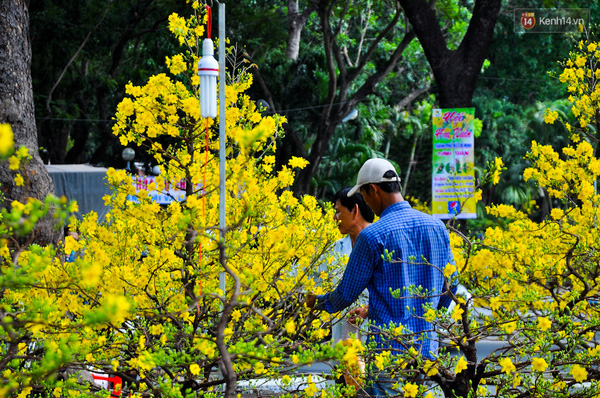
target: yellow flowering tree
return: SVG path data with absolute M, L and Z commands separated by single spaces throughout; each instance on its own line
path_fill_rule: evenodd
M 438 332 L 443 348 L 429 359 L 411 348 L 392 356 L 374 352 L 364 352 L 377 368 L 386 369 L 397 376 L 397 389 L 407 396 L 422 397 L 436 396 L 459 397 L 491 396 L 500 397 L 592 397 L 600 394 L 600 306 L 600 249 L 598 235 L 598 221 L 600 217 L 600 196 L 597 192 L 597 181 L 600 174 L 600 160 L 597 156 L 597 128 L 600 124 L 598 80 L 600 76 L 598 44 L 588 39 L 577 43 L 576 50 L 565 63 L 560 79 L 566 83 L 578 125 L 566 127 L 572 130 L 572 144 L 560 150 L 534 142 L 527 157 L 531 164 L 522 177 L 527 181 L 533 181 L 550 195 L 553 207 L 548 218 L 542 222 L 533 222 L 525 212 L 503 204 L 488 207 L 487 212 L 496 225 L 487 229 L 483 237 L 471 238 L 454 229 L 451 240 L 460 282 L 468 288 L 470 296 L 450 295 L 454 305 L 450 311 L 427 308 L 423 315 Z M 417 337 L 400 327 L 380 331 L 389 339 L 410 345 Z M 499 180 L 503 162 L 499 159 L 492 164 L 486 178 L 495 183 Z M 423 295 L 436 294 L 413 287 L 401 294 Z M 548 111 L 546 121 L 551 124 L 560 116 Z M 455 267 L 446 266 L 446 276 L 450 278 Z M 420 383 L 425 378 L 435 383 Z
M 68 203 L 66 199 L 49 196 L 42 201 L 31 197 L 4 203 L 0 212 L 0 394 L 3 398 L 19 391 L 24 396 L 34 391 L 34 386 L 54 377 L 59 369 L 69 363 L 73 351 L 77 349 L 79 342 L 72 339 L 73 333 L 89 325 L 85 320 L 65 322 L 64 309 L 57 306 L 57 302 L 48 295 L 29 294 L 40 287 L 40 282 L 57 259 L 57 250 L 53 247 L 42 247 L 32 244 L 36 239 L 38 221 L 45 217 L 52 217 L 57 227 L 65 224 L 72 212 L 77 211 L 76 203 Z M 14 179 L 17 186 L 22 180 L 21 174 L 30 157 L 25 146 L 15 150 L 11 124 L 0 124 L 0 161 L 8 163 L 10 169 L 15 172 Z M 52 329 L 54 337 L 49 344 L 52 349 L 43 349 L 44 328 Z M 7 202 L 7 198 L 1 197 L 1 202 Z M 90 315 L 99 311 L 90 309 Z M 104 308 L 100 312 L 105 313 Z
M 153 184 L 138 191 L 125 170 L 109 170 L 107 178 L 114 191 L 104 200 L 112 209 L 100 225 L 94 213 L 69 226 L 80 234 L 78 240 L 68 235 L 61 247 L 20 247 L 18 265 L 11 251 L 4 253 L 7 270 L 28 276 L 26 283 L 7 285 L 2 304 L 28 314 L 19 325 L 21 338 L 15 342 L 10 326 L 15 317 L 4 316 L 6 365 L 0 375 L 0 397 L 36 392 L 73 397 L 94 393 L 91 377 L 112 377 L 115 391 L 126 390 L 150 396 L 236 396 L 238 380 L 277 379 L 292 393 L 301 388 L 308 397 L 319 391 L 311 377 L 299 385 L 290 378 L 299 368 L 320 360 L 339 359 L 352 365 L 356 362 L 357 347 L 319 343 L 328 335 L 331 316 L 310 312 L 304 304 L 303 293 L 331 287 L 330 272 L 339 266 L 329 251 L 339 236 L 331 207 L 322 208 L 313 196 L 295 197 L 290 190 L 295 171 L 306 166 L 305 159 L 295 158 L 275 170 L 275 139 L 285 118 L 277 116 L 264 117 L 244 92 L 252 82 L 250 74 L 229 75 L 226 88 L 226 229 L 219 231 L 219 143 L 215 120 L 200 118 L 196 69 L 206 16 L 205 10 L 194 1 L 189 19 L 172 14 L 168 24 L 184 51 L 166 60 L 170 73 L 154 75 L 143 86 L 127 85 L 126 96 L 118 106 L 113 130 L 124 146 L 131 143 L 146 148 L 159 164 L 162 172 Z M 152 201 L 149 192 L 185 184 L 186 199 L 162 206 Z M 343 394 L 331 386 L 330 395 Z
M 600 48 L 597 41 L 594 41 L 592 32 L 583 29 L 583 37 L 576 44 L 568 59 L 563 62 L 563 70 L 559 77 L 560 82 L 565 83 L 569 94 L 568 98 L 572 105 L 571 111 L 578 122 L 573 126 L 566 120 L 560 120 L 565 118 L 556 111 L 547 110 L 545 116 L 546 123 L 552 124 L 558 119 L 564 123 L 567 130 L 571 132 L 573 141 L 578 142 L 583 138 L 594 144 L 594 156 L 597 156 L 597 144 L 600 137 L 600 125 L 598 119 L 598 110 L 600 106 L 600 69 L 598 65 L 600 58 Z
M 482 240 L 453 237 L 455 257 L 462 281 L 468 286 L 473 296 L 469 301 L 458 299 L 454 312 L 462 310 L 460 318 L 448 324 L 442 315 L 433 322 L 445 331 L 444 336 L 466 359 L 467 365 L 463 372 L 439 376 L 440 384 L 448 394 L 453 385 L 462 397 L 476 393 L 481 386 L 492 385 L 496 396 L 595 396 L 599 392 L 598 379 L 600 317 L 598 309 L 599 265 L 597 224 L 600 199 L 595 188 L 600 171 L 600 160 L 596 157 L 599 96 L 597 81 L 599 76 L 597 44 L 589 39 L 578 42 L 575 51 L 565 63 L 560 80 L 566 84 L 578 126 L 566 126 L 572 133 L 572 144 L 558 152 L 551 147 L 533 143 L 528 156 L 532 166 L 524 171 L 523 179 L 534 181 L 549 194 L 554 205 L 549 218 L 540 223 L 532 222 L 526 213 L 505 205 L 490 206 L 486 212 L 498 220 L 496 227 L 488 228 Z M 545 121 L 552 124 L 558 116 L 548 110 Z M 492 346 L 491 352 L 481 352 L 486 343 Z

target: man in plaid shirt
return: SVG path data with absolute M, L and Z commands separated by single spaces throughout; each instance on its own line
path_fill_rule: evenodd
M 415 335 L 411 346 L 425 357 L 432 358 L 438 348 L 437 334 L 424 318 L 423 304 L 430 303 L 434 309 L 448 306 L 451 301 L 448 296 L 443 294 L 447 289 L 444 276 L 446 264 L 454 264 L 447 229 L 441 221 L 413 209 L 403 198 L 400 191 L 400 179 L 393 165 L 385 159 L 369 159 L 360 169 L 356 184 L 348 194 L 349 196 L 360 190 L 366 202 L 380 219 L 362 231 L 356 240 L 342 279 L 333 291 L 321 296 L 307 296 L 308 307 L 333 313 L 341 311 L 354 303 L 366 287 L 369 293 L 369 306 L 355 309 L 350 313 L 364 318 L 368 316 L 374 337 L 379 349 L 384 349 L 396 353 L 407 348 L 405 344 L 384 339 L 379 332 L 382 328 L 388 328 L 392 322 L 395 327 L 402 325 L 403 332 Z M 397 393 L 382 381 L 393 382 L 383 373 L 367 390 L 368 396 L 385 396 L 385 391 L 392 394 Z M 418 297 L 410 293 L 409 288 L 423 288 Z M 398 299 L 393 297 L 392 291 L 399 291 Z

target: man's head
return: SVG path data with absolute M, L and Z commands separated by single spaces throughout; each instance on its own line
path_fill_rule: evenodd
M 360 191 L 365 201 L 378 216 L 391 204 L 402 200 L 401 191 L 400 179 L 394 167 L 388 160 L 377 158 L 366 160 L 358 173 L 356 185 L 349 191 L 348 195 L 352 195 L 358 191 Z
M 336 193 L 334 200 L 334 205 L 336 212 L 334 216 L 334 220 L 339 221 L 338 227 L 341 234 L 348 234 L 353 223 L 363 220 L 369 223 L 372 223 L 374 219 L 374 213 L 364 200 L 360 193 L 356 193 L 351 196 L 347 196 L 351 188 L 345 188 Z

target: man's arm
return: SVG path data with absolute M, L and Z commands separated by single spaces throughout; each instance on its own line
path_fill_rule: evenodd
M 306 295 L 305 302 L 308 308 L 313 309 L 314 309 L 316 302 L 316 295 L 310 293 Z
M 307 295 L 306 302 L 308 307 L 333 313 L 338 312 L 346 308 L 356 301 L 357 299 L 367 286 L 372 276 L 373 270 L 377 260 L 366 239 L 360 234 L 356 241 L 349 259 L 348 264 L 340 282 L 337 287 L 333 291 L 321 296 Z

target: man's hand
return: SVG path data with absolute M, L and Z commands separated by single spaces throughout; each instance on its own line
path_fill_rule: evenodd
M 308 294 L 307 294 L 305 299 L 305 303 L 308 308 L 313 309 L 316 303 L 316 295 L 310 293 Z
M 361 322 L 368 317 L 368 306 L 363 306 L 365 307 L 359 307 L 354 309 L 349 312 L 349 316 L 348 321 L 351 324 L 356 325 L 360 325 Z

